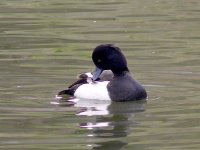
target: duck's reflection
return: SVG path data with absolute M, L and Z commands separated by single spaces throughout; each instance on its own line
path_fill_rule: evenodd
M 132 102 L 122 103 L 118 102 L 102 101 L 80 100 L 75 105 L 75 107 L 79 107 L 82 108 L 81 111 L 76 114 L 80 116 L 82 115 L 85 116 L 92 116 L 95 118 L 91 120 L 86 122 L 81 122 L 80 125 L 81 128 L 85 128 L 89 130 L 88 137 L 91 137 L 91 139 L 96 138 L 101 138 L 102 142 L 91 143 L 91 146 L 96 150 L 108 150 L 113 149 L 118 150 L 127 145 L 126 140 L 123 140 L 123 137 L 126 137 L 130 132 L 130 128 L 133 127 L 138 124 L 134 119 L 135 112 L 136 113 L 146 110 L 144 109 L 145 101 L 136 102 Z M 114 138 L 116 139 L 114 140 L 110 140 Z
M 109 113 L 108 108 L 111 104 L 111 101 L 107 101 L 93 100 L 89 100 L 81 99 L 76 101 L 74 106 L 80 108 L 80 112 L 77 113 L 77 115 L 90 116 L 96 116 L 100 115 L 100 116 L 104 115 L 108 115 Z
M 145 110 L 144 106 L 146 101 L 130 102 L 116 102 L 93 100 L 88 100 L 80 99 L 82 100 L 75 99 L 71 99 L 73 100 L 69 100 L 69 102 L 74 104 L 74 107 L 78 107 L 81 110 L 77 112 L 77 116 L 81 117 L 81 119 L 83 115 L 85 117 L 79 124 L 80 128 L 84 128 L 88 130 L 87 137 L 88 147 L 92 147 L 95 150 L 109 150 L 113 149 L 118 150 L 127 145 L 128 144 L 126 141 L 125 137 L 130 134 L 131 128 L 137 125 L 139 123 L 134 120 L 134 116 L 136 113 L 145 111 Z
M 93 146 L 93 149 L 95 150 L 119 150 L 123 147 L 127 145 L 128 144 L 119 140 L 114 140 L 112 141 L 102 142 L 96 143 L 99 145 Z

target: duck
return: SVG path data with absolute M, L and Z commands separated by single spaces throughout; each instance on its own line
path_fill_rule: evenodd
M 101 44 L 96 47 L 93 51 L 92 55 L 92 59 L 95 66 L 95 71 L 79 75 L 78 80 L 72 84 L 66 89 L 59 92 L 58 95 L 64 95 L 66 94 L 80 99 L 99 100 L 106 100 L 119 102 L 132 101 L 147 99 L 147 93 L 144 87 L 135 79 L 133 77 L 128 68 L 127 63 L 125 56 L 120 48 L 112 44 Z

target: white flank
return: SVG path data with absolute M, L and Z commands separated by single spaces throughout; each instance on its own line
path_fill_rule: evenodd
M 108 93 L 107 89 L 107 85 L 109 82 L 110 81 L 97 82 L 97 81 L 93 83 L 84 84 L 79 87 L 78 88 L 75 92 L 74 95 L 75 96 L 78 98 L 83 99 L 104 100 L 111 100 Z

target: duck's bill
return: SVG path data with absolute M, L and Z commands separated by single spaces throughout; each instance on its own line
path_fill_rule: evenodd
M 96 81 L 99 77 L 103 71 L 103 70 L 97 67 L 96 67 L 95 71 L 93 73 L 93 80 Z

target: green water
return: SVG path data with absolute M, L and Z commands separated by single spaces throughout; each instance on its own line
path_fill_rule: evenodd
M 84 150 L 88 149 L 101 150 L 166 150 L 170 149 L 179 150 L 200 149 L 200 58 L 200 2 L 196 0 L 176 0 L 172 1 L 162 0 L 69 0 L 15 0 L 1 0 L 0 5 L 0 150 L 21 150 L 25 149 L 50 150 L 56 149 L 71 150 Z M 91 60 L 91 53 L 95 46 L 103 43 L 114 43 L 122 49 L 127 58 L 128 64 L 136 79 L 140 81 L 148 91 L 149 98 L 148 102 L 124 103 L 104 103 L 83 101 L 79 104 L 73 105 L 55 105 L 51 104 L 58 91 L 62 90 L 75 80 L 77 74 L 95 69 Z

